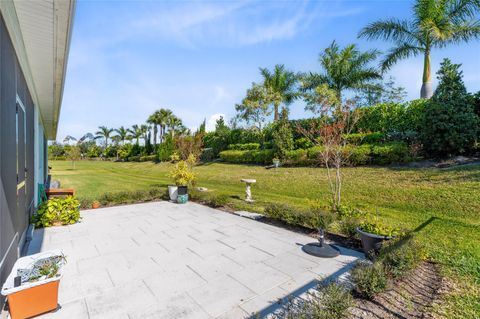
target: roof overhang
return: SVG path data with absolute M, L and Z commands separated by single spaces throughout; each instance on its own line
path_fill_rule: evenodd
M 55 139 L 57 131 L 62 99 L 73 20 L 75 5 L 75 0 L 36 0 L 32 1 L 18 0 L 2 0 L 0 8 L 11 37 L 32 98 L 39 109 L 45 134 L 48 139 Z

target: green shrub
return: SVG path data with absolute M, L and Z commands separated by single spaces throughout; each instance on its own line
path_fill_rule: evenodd
M 307 150 L 307 155 L 308 159 L 317 161 L 317 164 L 320 159 L 320 154 L 323 149 L 323 147 L 321 146 L 315 146 Z
M 295 149 L 302 149 L 304 150 L 310 148 L 314 146 L 313 142 L 309 139 L 304 137 L 300 137 L 302 138 L 297 139 L 294 141 Z
M 377 294 L 382 292 L 386 289 L 387 285 L 387 277 L 382 263 L 374 263 L 373 265 L 363 262 L 359 262 L 354 267 L 351 272 L 351 277 L 353 282 L 355 286 L 355 290 L 358 294 L 360 296 L 367 299 L 372 299 Z
M 358 235 L 356 230 L 360 225 L 362 221 L 365 217 L 366 213 L 358 209 L 347 206 L 341 206 L 338 211 L 339 217 L 339 231 L 343 234 L 350 238 L 356 238 Z
M 400 230 L 397 228 L 382 224 L 381 222 L 376 219 L 371 219 L 362 222 L 359 227 L 364 232 L 381 236 L 385 236 L 390 237 L 397 236 L 401 234 Z
M 203 149 L 201 154 L 200 155 L 200 160 L 203 162 L 209 162 L 214 160 L 216 155 L 215 154 L 213 148 L 206 148 L 204 149 Z
M 384 243 L 377 258 L 378 262 L 382 262 L 388 275 L 396 279 L 404 276 L 408 272 L 412 270 L 424 259 L 425 255 L 424 247 L 420 243 L 420 242 L 411 236 L 388 241 Z
M 162 162 L 170 161 L 170 156 L 174 153 L 175 149 L 175 144 L 173 138 L 169 135 L 168 134 L 164 142 L 159 145 L 157 149 L 158 160 Z
M 158 199 L 164 199 L 166 192 L 164 188 L 156 187 L 152 187 L 152 188 L 144 190 L 114 192 L 106 193 L 100 196 L 98 200 L 102 206 L 108 206 L 122 204 L 128 204 L 138 202 L 150 201 Z
M 314 210 L 302 210 L 285 204 L 279 203 L 271 203 L 266 206 L 264 210 L 264 214 L 269 217 L 283 221 L 288 224 L 307 227 L 313 229 L 317 229 L 320 222 L 319 221 L 320 214 L 319 214 Z
M 152 161 L 155 162 L 157 161 L 158 157 L 157 155 L 146 155 L 144 156 L 140 156 L 139 161 L 142 162 Z
M 260 148 L 260 144 L 258 143 L 246 143 L 244 144 L 232 144 L 228 145 L 228 149 L 231 150 L 257 150 Z
M 408 147 L 405 143 L 401 142 L 391 142 L 383 144 L 373 145 L 372 146 L 371 156 L 373 164 L 384 165 L 394 163 L 399 163 L 411 161 L 410 151 Z
M 357 145 L 364 144 L 379 143 L 384 141 L 385 139 L 385 134 L 381 132 L 374 132 L 370 133 L 355 133 L 349 134 L 344 136 L 348 143 Z
M 319 285 L 314 291 L 309 293 L 307 298 L 300 300 L 293 299 L 286 305 L 284 310 L 279 313 L 280 314 L 274 318 L 291 319 L 342 319 L 350 317 L 349 309 L 353 304 L 353 299 L 348 289 L 340 283 L 332 282 L 325 285 Z
M 347 145 L 345 148 L 346 151 L 349 152 L 349 161 L 350 165 L 355 166 L 359 166 L 369 164 L 371 161 L 371 154 L 372 150 L 371 145 L 367 144 L 357 146 L 353 145 Z
M 76 223 L 80 219 L 79 202 L 74 196 L 68 196 L 64 198 L 51 198 L 47 201 L 42 203 L 38 208 L 37 212 L 32 216 L 31 221 L 36 227 L 47 227 L 57 225 L 67 225 Z
M 217 194 L 211 193 L 208 197 L 206 202 L 207 202 L 208 205 L 215 208 L 219 207 L 223 207 L 227 205 L 229 200 L 229 198 L 227 195 L 223 194 Z
M 285 151 L 284 162 L 290 165 L 308 165 L 313 163 L 313 161 L 308 159 L 307 153 L 309 152 L 305 149 L 297 149 L 295 150 Z
M 272 163 L 273 157 L 274 157 L 273 150 L 252 150 L 246 151 L 226 150 L 228 151 L 223 151 L 219 154 L 222 161 L 233 163 L 242 163 L 263 164 L 268 164 Z

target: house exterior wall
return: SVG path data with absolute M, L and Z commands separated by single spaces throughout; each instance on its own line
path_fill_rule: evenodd
M 10 37 L 2 16 L 0 22 L 0 286 L 4 282 L 19 255 L 26 237 L 26 231 L 29 224 L 29 219 L 35 208 L 35 195 L 36 183 L 43 182 L 44 174 L 37 172 L 39 165 L 45 165 L 34 160 L 39 156 L 38 151 L 44 149 L 44 137 L 38 134 L 42 134 L 40 117 L 36 113 L 36 108 L 34 104 Z

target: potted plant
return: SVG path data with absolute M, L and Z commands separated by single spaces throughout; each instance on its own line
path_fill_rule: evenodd
M 7 297 L 11 319 L 22 318 L 28 318 L 57 309 L 58 305 L 58 290 L 60 281 L 62 277 L 63 266 L 67 262 L 61 250 L 55 250 L 36 254 L 20 258 L 16 261 L 11 272 L 3 286 L 1 293 Z
M 378 216 L 376 216 L 375 219 L 362 222 L 357 229 L 357 232 L 360 236 L 361 241 L 363 250 L 365 254 L 369 259 L 373 259 L 375 255 L 380 249 L 384 241 L 389 240 L 396 236 L 400 234 L 399 229 L 388 226 L 383 224 L 378 220 Z
M 96 200 L 92 202 L 92 209 L 96 209 L 100 207 L 101 205 L 99 201 Z
M 170 175 L 174 181 L 177 188 L 177 192 L 176 201 L 179 203 L 186 203 L 188 200 L 188 186 L 193 185 L 195 181 L 196 177 L 193 171 L 192 167 L 195 162 L 195 159 L 193 155 L 190 155 L 188 159 L 177 162 L 172 169 Z M 169 185 L 169 194 L 171 189 Z M 171 196 L 171 200 L 174 200 Z

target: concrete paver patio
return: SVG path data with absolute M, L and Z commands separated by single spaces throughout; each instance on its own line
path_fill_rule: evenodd
M 59 248 L 63 249 L 68 261 L 60 286 L 59 301 L 62 308 L 56 312 L 41 316 L 46 318 L 244 318 L 258 311 L 262 316 L 273 311 L 278 307 L 277 300 L 290 295 L 297 295 L 313 287 L 319 278 L 334 278 L 346 273 L 361 254 L 355 251 L 341 248 L 342 255 L 333 259 L 323 259 L 304 254 L 300 245 L 312 242 L 312 238 L 280 228 L 230 214 L 193 203 L 182 205 L 165 202 L 149 203 L 82 211 L 82 221 L 74 225 L 35 230 L 34 237 L 29 247 L 29 253 Z

